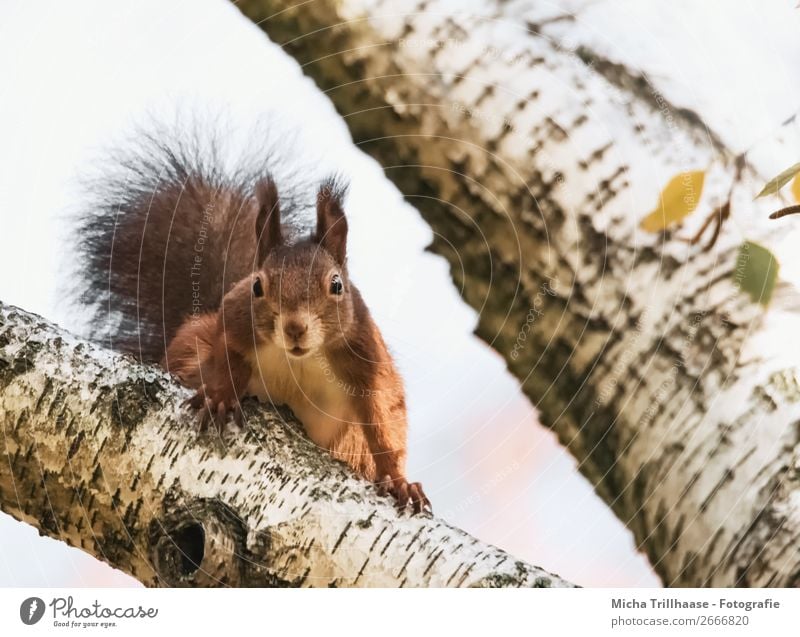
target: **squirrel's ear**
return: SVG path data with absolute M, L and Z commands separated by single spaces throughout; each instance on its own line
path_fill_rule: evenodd
M 258 181 L 255 188 L 255 192 L 258 205 L 258 211 L 256 221 L 257 255 L 257 268 L 262 265 L 268 253 L 283 242 L 278 194 L 275 182 L 268 176 Z
M 317 224 L 315 240 L 327 250 L 340 265 L 344 264 L 346 253 L 346 246 L 348 227 L 347 220 L 342 205 L 342 201 L 346 192 L 346 187 L 339 183 L 333 177 L 322 183 L 317 195 Z

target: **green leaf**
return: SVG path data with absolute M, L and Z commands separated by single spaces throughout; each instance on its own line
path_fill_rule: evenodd
M 662 191 L 657 207 L 640 221 L 640 227 L 647 232 L 659 232 L 672 225 L 678 223 L 696 209 L 702 194 L 705 175 L 705 171 L 690 171 L 674 176 Z
M 751 241 L 745 241 L 740 247 L 737 259 L 736 268 L 734 272 L 734 283 L 740 290 L 749 294 L 752 300 L 765 306 L 769 303 L 776 284 L 779 267 L 779 263 L 770 250 L 759 244 Z
M 761 191 L 756 197 L 757 198 L 776 193 L 787 183 L 800 172 L 800 163 L 796 163 L 782 172 L 767 183 Z

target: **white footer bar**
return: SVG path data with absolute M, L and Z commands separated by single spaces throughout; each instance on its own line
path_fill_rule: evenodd
M 800 590 L 691 589 L 465 590 L 297 590 L 275 589 L 173 590 L 122 589 L 0 589 L 0 635 L 46 635 L 89 634 L 115 636 L 153 634 L 231 635 L 262 634 L 306 634 L 312 630 L 330 637 L 366 634 L 403 637 L 445 629 L 446 634 L 547 635 L 742 635 L 795 634 L 800 624 Z

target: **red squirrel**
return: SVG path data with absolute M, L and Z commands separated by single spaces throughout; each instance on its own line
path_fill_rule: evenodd
M 342 205 L 346 189 L 334 179 L 325 180 L 316 190 L 316 226 L 312 233 L 299 239 L 295 195 L 285 197 L 291 210 L 283 216 L 277 185 L 266 169 L 224 169 L 220 158 L 170 137 L 147 135 L 139 152 L 117 161 L 122 169 L 97 184 L 96 208 L 83 216 L 78 239 L 84 258 L 84 278 L 89 284 L 83 296 L 108 314 L 105 332 L 112 346 L 159 364 L 196 392 L 186 403 L 199 411 L 201 423 L 222 426 L 229 417 L 241 423 L 241 399 L 250 395 L 268 403 L 288 406 L 301 422 L 310 439 L 395 498 L 400 507 L 410 505 L 416 513 L 431 506 L 420 484 L 406 479 L 407 413 L 403 383 L 379 330 L 347 270 L 347 219 Z

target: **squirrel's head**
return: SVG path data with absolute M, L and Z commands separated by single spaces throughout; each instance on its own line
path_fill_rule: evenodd
M 348 226 L 342 203 L 346 188 L 332 179 L 326 180 L 319 189 L 316 202 L 317 222 L 315 232 L 308 238 L 290 245 L 284 242 L 276 186 L 270 178 L 258 183 L 256 194 L 259 206 L 256 224 L 259 270 L 253 278 L 253 305 L 260 335 L 287 351 L 287 356 L 301 358 L 343 339 L 348 332 L 353 320 L 353 305 L 352 292 L 346 269 L 346 246 Z

